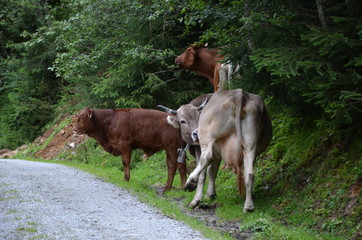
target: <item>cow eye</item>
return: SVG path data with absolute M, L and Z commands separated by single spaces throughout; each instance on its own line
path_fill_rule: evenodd
M 182 124 L 186 124 L 186 121 L 184 120 L 180 120 L 181 125 Z

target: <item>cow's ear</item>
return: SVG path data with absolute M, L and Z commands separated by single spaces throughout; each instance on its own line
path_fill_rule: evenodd
M 174 127 L 175 128 L 179 128 L 179 124 L 176 117 L 174 116 L 167 116 L 167 123 Z
M 94 118 L 93 117 L 93 110 L 92 110 L 88 108 L 87 110 L 87 114 L 90 119 Z

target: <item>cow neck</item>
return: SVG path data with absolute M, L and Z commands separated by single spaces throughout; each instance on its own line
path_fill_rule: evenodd
M 109 111 L 111 109 L 98 109 L 98 110 L 94 112 L 93 120 L 95 127 L 94 125 L 94 130 L 88 134 L 89 136 L 95 138 L 102 146 L 107 143 L 108 135 L 108 127 L 109 127 L 111 123 L 110 118 L 111 120 L 110 116 L 113 112 L 113 110 Z
M 194 67 L 194 70 L 201 75 L 206 77 L 207 78 L 211 81 L 213 80 L 214 76 L 214 72 L 217 56 L 217 50 L 211 51 L 205 48 L 199 48 L 195 53 L 195 58 L 194 62 L 196 63 Z

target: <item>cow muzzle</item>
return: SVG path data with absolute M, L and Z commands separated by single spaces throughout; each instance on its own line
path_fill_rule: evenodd
M 79 131 L 73 130 L 73 135 L 81 135 L 84 134 Z
M 82 129 L 78 127 L 74 127 L 73 130 L 73 134 L 78 135 L 87 134 L 85 133 L 87 132 Z
M 177 65 L 181 65 L 182 64 L 182 60 L 178 57 L 176 58 L 174 63 Z
M 198 129 L 196 129 L 191 133 L 191 137 L 193 141 L 194 142 L 198 142 L 199 138 L 198 137 Z

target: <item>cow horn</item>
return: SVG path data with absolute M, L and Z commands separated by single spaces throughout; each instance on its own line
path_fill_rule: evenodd
M 207 97 L 202 104 L 198 107 L 199 112 L 200 111 L 204 108 L 208 101 Z
M 156 106 L 162 109 L 171 114 L 176 115 L 177 115 L 177 111 L 174 110 L 169 108 L 162 105 L 158 105 Z

